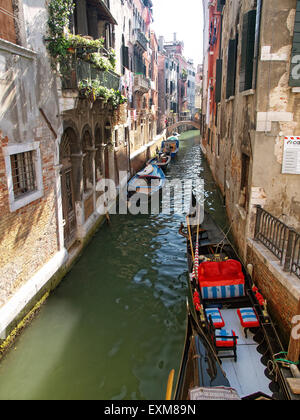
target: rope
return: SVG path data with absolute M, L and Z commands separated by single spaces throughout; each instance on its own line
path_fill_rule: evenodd
M 270 376 L 274 376 L 274 381 L 277 382 L 278 380 L 278 366 L 273 361 L 269 360 L 267 364 L 267 368 Z
M 274 359 L 274 362 L 279 363 L 289 364 L 298 366 L 299 364 L 299 360 L 298 362 L 294 362 L 287 359 L 288 358 L 284 358 L 278 357 L 280 358 L 274 358 L 277 356 L 283 355 L 287 355 L 288 353 L 283 351 L 273 355 Z

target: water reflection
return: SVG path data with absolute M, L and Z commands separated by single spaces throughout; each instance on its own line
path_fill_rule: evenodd
M 87 248 L 81 258 L 48 300 L 38 316 L 18 340 L 16 347 L 7 356 L 0 366 L 0 399 L 164 399 L 167 378 L 170 370 L 179 367 L 185 330 L 185 301 L 187 293 L 187 269 L 184 239 L 178 235 L 179 222 L 184 221 L 184 215 L 159 215 L 112 215 L 111 225 L 102 227 Z M 205 179 L 205 194 L 208 207 L 218 216 L 221 223 L 225 223 L 220 196 L 214 185 L 209 171 L 201 156 L 198 131 L 184 134 L 178 158 L 169 166 L 167 178 L 194 179 L 198 177 Z

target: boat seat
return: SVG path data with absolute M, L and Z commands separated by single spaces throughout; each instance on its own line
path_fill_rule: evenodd
M 217 308 L 209 308 L 204 310 L 208 319 L 211 317 L 213 324 L 215 329 L 220 329 L 224 327 L 225 327 L 225 323 L 222 317 L 220 310 Z
M 239 337 L 236 334 L 233 330 L 220 329 L 216 331 L 216 329 L 213 324 L 212 318 L 210 315 L 209 320 L 209 328 L 210 332 L 214 345 L 216 351 L 220 359 L 225 358 L 234 358 L 234 361 L 237 362 L 237 341 Z M 227 352 L 232 352 L 228 355 Z M 222 352 L 222 354 L 218 353 Z
M 257 316 L 253 308 L 244 308 L 236 310 L 239 317 L 242 326 L 244 329 L 246 339 L 247 337 L 247 331 L 251 328 L 256 328 L 260 327 L 260 324 Z
M 207 261 L 200 264 L 199 269 L 199 274 L 198 278 L 203 298 L 206 299 L 219 299 L 239 297 L 245 296 L 245 279 L 240 262 L 235 260 L 229 260 L 218 262 L 211 261 Z

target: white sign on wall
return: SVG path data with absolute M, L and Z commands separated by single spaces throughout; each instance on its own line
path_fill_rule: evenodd
M 283 162 L 282 173 L 285 174 L 300 174 L 300 136 L 294 136 L 292 137 L 285 137 L 284 142 L 284 151 Z

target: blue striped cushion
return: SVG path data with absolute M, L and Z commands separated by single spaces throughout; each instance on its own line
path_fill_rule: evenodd
M 226 338 L 229 337 L 236 336 L 235 332 L 233 330 L 229 331 L 222 329 L 221 330 L 216 332 L 216 343 L 217 347 L 230 347 L 234 346 L 235 342 L 236 341 L 232 338 Z
M 213 324 L 215 327 L 216 328 L 221 328 L 225 326 L 225 323 L 223 319 L 219 310 L 220 309 L 214 308 L 209 309 L 211 308 L 205 310 L 208 320 L 210 317 L 211 316 Z
M 242 308 L 237 311 L 241 321 L 241 323 L 244 328 L 251 327 L 255 327 L 260 325 L 257 317 L 253 309 L 254 308 Z
M 203 299 L 221 299 L 228 298 L 241 297 L 245 295 L 245 293 L 244 284 L 241 284 L 237 285 L 220 286 L 206 287 L 201 287 Z

